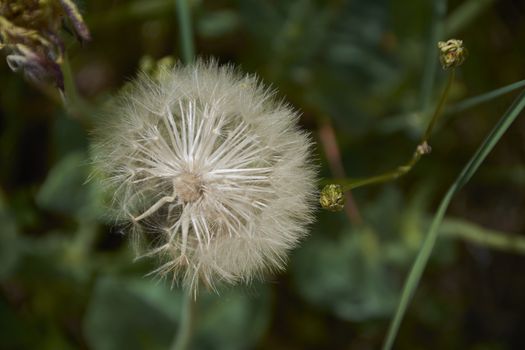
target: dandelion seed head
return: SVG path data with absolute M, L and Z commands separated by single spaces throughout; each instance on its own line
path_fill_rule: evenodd
M 307 134 L 299 130 L 297 125 L 298 115 L 292 108 L 275 98 L 273 91 L 263 86 L 255 76 L 241 74 L 231 67 L 219 67 L 216 63 L 199 61 L 193 65 L 162 69 L 155 79 L 143 74 L 125 88 L 109 106 L 104 121 L 95 133 L 92 154 L 97 176 L 113 196 L 110 207 L 118 222 L 130 222 L 130 229 L 137 241 L 148 241 L 146 249 L 142 248 L 142 256 L 157 256 L 163 262 L 156 272 L 196 292 L 199 283 L 212 288 L 219 282 L 231 283 L 246 282 L 271 270 L 283 269 L 288 251 L 306 235 L 314 207 L 316 175 L 311 160 L 311 142 Z

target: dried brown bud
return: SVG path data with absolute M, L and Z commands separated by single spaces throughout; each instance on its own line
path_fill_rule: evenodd
M 467 49 L 463 45 L 463 41 L 456 39 L 451 39 L 445 42 L 442 41 L 438 42 L 438 47 L 440 51 L 440 61 L 443 69 L 455 68 L 459 66 L 466 60 L 468 53 Z

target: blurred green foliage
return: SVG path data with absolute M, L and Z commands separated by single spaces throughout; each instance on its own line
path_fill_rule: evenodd
M 0 349 L 168 349 L 180 323 L 181 294 L 178 288 L 146 276 L 156 262 L 135 259 L 127 236 L 106 217 L 101 192 L 89 179 L 88 149 L 90 127 L 96 117 L 84 105 L 100 106 L 134 75 L 143 57 L 181 56 L 174 0 L 94 0 L 79 2 L 94 40 L 81 47 L 71 38 L 66 42 L 75 83 L 83 100 L 65 110 L 48 92 L 30 84 L 0 65 Z M 445 18 L 436 18 L 432 2 L 371 0 L 192 0 L 196 53 L 240 65 L 246 72 L 255 72 L 302 112 L 301 126 L 311 131 L 316 140 L 321 176 L 331 178 L 333 169 L 319 130 L 329 122 L 335 129 L 343 166 L 348 176 L 360 177 L 383 172 L 405 162 L 411 155 L 432 111 L 423 109 L 425 72 L 435 72 L 435 81 L 429 94 L 433 106 L 443 85 L 445 74 L 432 65 L 429 39 L 440 24 L 446 34 L 463 39 L 471 55 L 459 72 L 451 94 L 452 103 L 522 80 L 525 75 L 525 5 L 519 1 L 448 0 Z M 399 297 L 402 284 L 441 196 L 513 98 L 512 93 L 442 118 L 431 141 L 433 152 L 421 160 L 413 171 L 393 184 L 355 190 L 353 195 L 361 221 L 350 220 L 346 213 L 320 212 L 309 238 L 292 254 L 287 272 L 250 286 L 221 289 L 219 294 L 202 292 L 198 299 L 192 349 L 374 349 L 380 346 Z M 525 265 L 522 242 L 525 231 L 525 145 L 525 122 L 519 118 L 477 174 L 453 202 L 435 250 L 396 343 L 398 349 L 524 349 L 525 281 L 521 275 Z

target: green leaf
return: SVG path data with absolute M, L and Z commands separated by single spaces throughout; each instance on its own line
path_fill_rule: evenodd
M 181 315 L 182 293 L 177 287 L 171 291 L 165 283 L 159 283 L 148 278 L 139 278 L 106 276 L 100 278 L 96 283 L 91 301 L 84 320 L 84 332 L 89 345 L 95 350 L 116 349 L 167 349 L 176 336 Z M 238 287 L 222 291 L 220 295 L 202 292 L 198 295 L 195 316 L 195 327 L 190 344 L 193 349 L 211 348 L 216 349 L 243 349 L 252 348 L 262 336 L 268 327 L 270 319 L 269 296 L 267 287 L 256 285 L 246 290 Z
M 379 252 L 379 244 L 376 234 L 369 228 L 361 227 L 348 231 L 343 231 L 339 237 L 329 238 L 319 235 L 312 237 L 295 253 L 293 261 L 294 277 L 298 292 L 309 302 L 322 307 L 341 318 L 346 320 L 361 321 L 372 318 L 383 317 L 389 314 L 394 308 L 397 296 L 394 281 L 388 274 L 387 265 Z
M 94 288 L 91 301 L 86 314 L 83 327 L 86 339 L 91 348 L 97 350 L 132 349 L 167 349 L 171 341 L 180 302 L 180 294 L 172 293 L 166 288 L 148 279 L 129 279 L 107 276 L 99 279 Z
M 45 181 L 36 196 L 36 201 L 39 206 L 44 209 L 63 214 L 81 216 L 85 217 L 88 216 L 95 217 L 99 212 L 101 207 L 96 186 L 92 182 L 86 183 L 89 174 L 88 161 L 87 157 L 84 152 L 72 152 L 59 161 L 50 171 Z
M 221 293 L 198 296 L 197 306 L 195 338 L 192 349 L 216 349 L 221 350 L 246 349 L 253 348 L 265 333 L 270 323 L 270 297 L 268 287 L 258 283 L 247 287 L 237 286 Z

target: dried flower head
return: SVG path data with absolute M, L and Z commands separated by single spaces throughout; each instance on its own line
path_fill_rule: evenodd
M 68 19 L 74 29 L 74 32 L 79 40 L 90 40 L 90 34 L 76 6 L 72 0 L 0 0 L 0 49 L 8 48 L 7 64 L 14 72 L 23 71 L 27 78 L 36 82 L 52 80 L 62 91 L 64 86 L 62 73 L 60 67 L 64 52 L 64 45 L 59 35 L 64 17 Z
M 466 60 L 468 53 L 467 49 L 463 45 L 463 41 L 456 39 L 451 39 L 444 42 L 442 41 L 438 42 L 438 47 L 440 51 L 440 61 L 443 69 L 455 68 L 461 65 Z
M 161 257 L 163 264 L 156 271 L 165 276 L 172 274 L 173 281 L 180 281 L 195 292 L 199 281 L 211 288 L 218 281 L 233 283 L 249 280 L 265 271 L 284 268 L 286 253 L 306 234 L 306 225 L 311 221 L 315 198 L 315 172 L 310 162 L 311 144 L 308 136 L 297 128 L 298 114 L 280 101 L 253 76 L 242 76 L 230 67 L 220 67 L 215 63 L 198 62 L 187 67 L 163 68 L 155 79 L 144 74 L 124 89 L 109 108 L 106 120 L 96 132 L 93 150 L 93 159 L 101 179 L 113 194 L 112 206 L 119 220 L 131 222 L 132 231 L 140 238 L 148 237 L 149 248 L 144 255 Z

